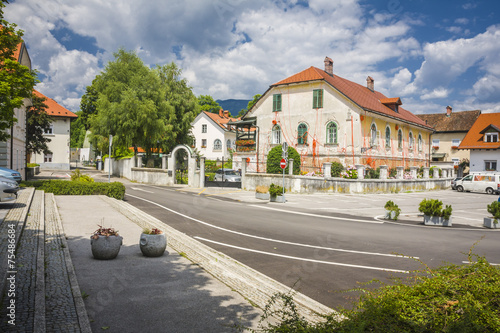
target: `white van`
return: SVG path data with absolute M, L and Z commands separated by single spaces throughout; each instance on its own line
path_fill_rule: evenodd
M 500 174 L 492 173 L 472 173 L 457 181 L 456 186 L 457 191 L 461 192 L 465 191 L 469 192 L 470 191 L 485 192 L 489 194 L 494 194 L 500 192 Z

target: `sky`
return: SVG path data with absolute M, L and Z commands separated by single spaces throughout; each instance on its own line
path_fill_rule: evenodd
M 79 110 L 80 100 L 86 88 L 105 67 L 119 48 L 136 52 L 147 66 L 176 62 L 196 95 L 210 95 L 215 99 L 251 99 L 256 94 L 263 94 L 272 84 L 312 66 L 323 69 L 325 55 L 334 60 L 333 73 L 365 86 L 367 75 L 375 79 L 375 89 L 390 97 L 400 97 L 404 108 L 417 114 L 445 112 L 448 104 L 456 111 L 481 109 L 483 113 L 500 112 L 500 1 L 496 0 L 188 0 L 152 0 L 148 1 L 126 0 L 11 0 L 4 10 L 5 19 L 22 29 L 33 67 L 39 71 L 40 82 L 35 88 L 74 112 Z

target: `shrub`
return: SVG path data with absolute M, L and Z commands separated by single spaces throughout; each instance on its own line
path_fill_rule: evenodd
M 341 174 L 344 169 L 343 165 L 339 162 L 332 162 L 331 167 L 331 176 L 334 177 L 341 177 Z
M 259 193 L 268 193 L 269 190 L 268 187 L 260 185 L 256 187 L 256 192 Z
M 380 177 L 380 167 L 378 167 L 375 169 L 371 168 L 367 170 L 367 172 L 365 176 L 366 179 L 379 179 Z
M 35 163 L 27 163 L 27 167 L 30 168 L 34 168 L 40 166 L 39 164 Z
M 91 177 L 85 174 L 82 174 L 79 169 L 76 169 L 71 175 L 71 180 L 74 181 L 90 182 L 94 182 L 94 179 Z
M 276 184 L 272 183 L 269 188 L 269 194 L 272 196 L 282 195 L 284 192 L 284 188 L 278 185 L 274 185 Z
M 442 170 L 436 166 L 432 166 L 431 168 L 430 166 L 429 173 L 429 177 L 432 178 L 433 178 L 434 171 L 433 170 L 437 168 L 438 170 L 439 177 L 443 176 L 442 175 Z
M 397 220 L 399 215 L 400 215 L 401 209 L 397 206 L 399 205 L 395 204 L 392 200 L 390 200 L 385 204 L 384 208 L 389 211 L 391 212 L 394 211 L 395 213 L 394 221 L 395 220 Z
M 282 153 L 282 146 L 280 145 L 275 147 L 270 150 L 267 159 L 266 172 L 273 174 L 279 174 L 283 173 L 283 169 L 281 169 L 280 164 Z M 301 159 L 298 153 L 295 148 L 288 146 L 288 155 L 289 159 L 294 159 L 293 168 L 293 175 L 300 175 L 300 169 Z M 285 174 L 289 174 L 289 169 L 288 164 L 285 170 Z
M 449 219 L 451 215 L 452 211 L 452 209 L 451 205 L 446 205 L 445 209 L 442 208 L 443 204 L 441 200 L 435 199 L 425 199 L 420 202 L 419 207 L 419 211 L 423 213 L 428 216 L 442 217 L 445 219 Z
M 356 168 L 353 166 L 349 166 L 345 171 L 341 173 L 342 178 L 349 179 L 356 179 L 358 178 L 358 174 Z
M 104 195 L 121 200 L 123 199 L 125 192 L 125 186 L 119 182 L 105 183 L 57 180 L 41 180 L 39 181 L 25 181 L 21 183 L 21 187 L 34 187 L 47 193 L 52 193 L 56 195 Z
M 500 219 L 500 202 L 496 201 L 494 202 L 491 203 L 493 204 L 487 205 L 487 211 L 495 218 L 494 223 L 498 223 L 498 219 Z
M 388 175 L 389 178 L 392 179 L 396 178 L 397 174 L 397 168 L 389 168 Z

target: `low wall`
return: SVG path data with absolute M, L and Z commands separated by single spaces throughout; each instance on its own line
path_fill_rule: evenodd
M 375 179 L 360 179 L 326 178 L 290 175 L 285 175 L 285 187 L 287 192 L 292 193 L 351 193 L 355 194 L 372 193 L 396 193 L 410 191 L 420 191 L 446 189 L 450 188 L 452 178 L 426 179 L 389 179 L 385 180 Z M 242 181 L 242 189 L 253 191 L 258 185 L 268 186 L 272 183 L 283 187 L 283 176 L 275 174 L 266 174 L 246 173 Z
M 122 177 L 133 180 L 132 169 L 135 165 L 135 158 L 127 158 L 118 160 L 106 158 L 104 162 L 104 166 L 102 170 L 105 174 L 109 172 L 109 163 L 111 160 L 111 171 L 112 175 Z
M 173 185 L 172 177 L 168 177 L 168 170 L 164 169 L 142 168 L 132 168 L 131 171 L 132 177 L 128 179 L 142 183 L 160 185 Z

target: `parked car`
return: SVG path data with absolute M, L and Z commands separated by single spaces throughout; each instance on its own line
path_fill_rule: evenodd
M 18 171 L 10 169 L 4 167 L 0 167 L 0 176 L 8 178 L 14 180 L 19 184 L 22 180 L 22 176 L 21 175 Z
M 457 181 L 461 180 L 464 177 L 456 177 L 458 178 L 454 178 L 451 182 L 451 186 L 452 190 L 456 190 L 456 185 Z
M 20 189 L 18 183 L 15 181 L 11 179 L 4 177 L 0 176 L 0 202 L 15 200 L 17 197 L 17 193 Z
M 470 174 L 461 179 L 456 182 L 456 187 L 457 191 L 461 192 L 465 191 L 469 192 L 470 191 L 485 192 L 489 194 L 492 194 L 500 192 L 500 174 L 488 173 L 473 173 L 475 174 Z
M 218 171 L 217 169 L 214 179 L 214 181 L 235 182 L 241 182 L 241 176 L 235 170 L 231 169 L 219 169 Z

